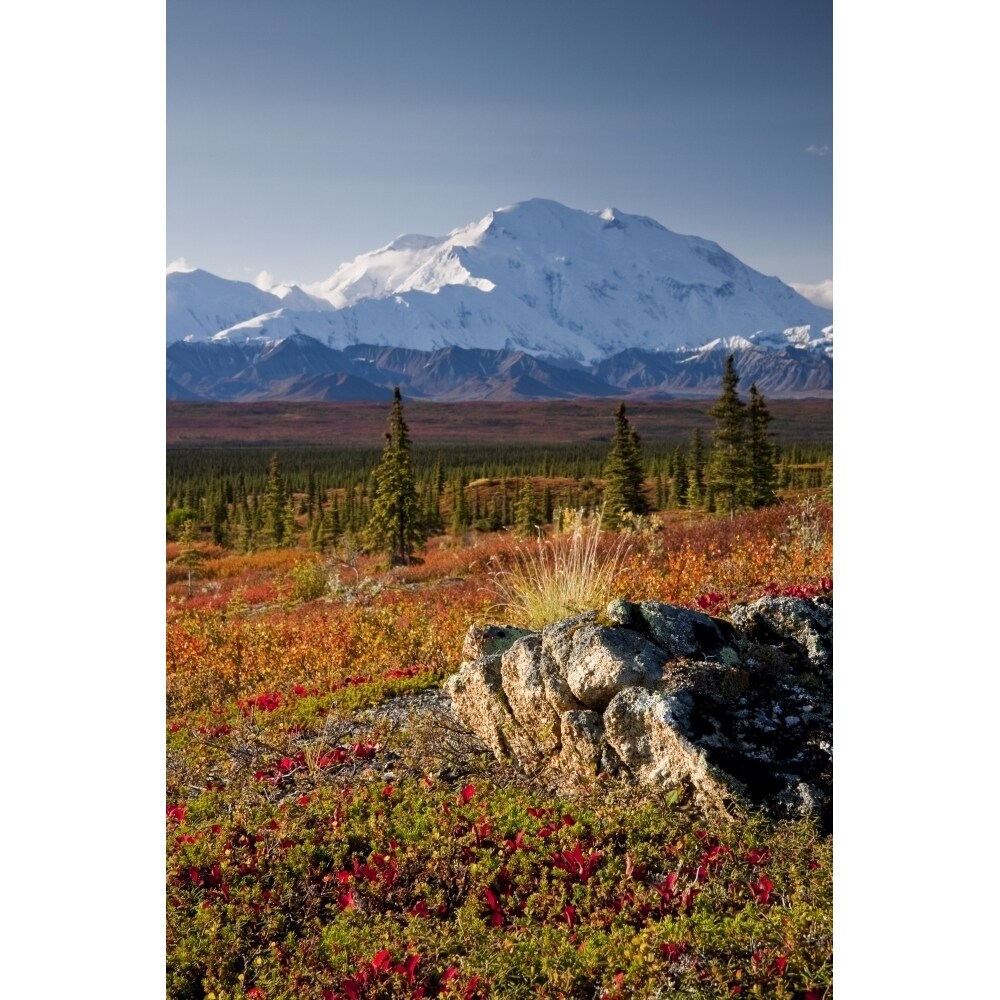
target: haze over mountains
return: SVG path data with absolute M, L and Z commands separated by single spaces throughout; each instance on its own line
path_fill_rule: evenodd
M 727 352 L 735 352 L 744 387 L 752 381 L 768 396 L 832 394 L 832 313 L 813 304 L 778 279 L 761 275 L 709 240 L 673 233 L 653 220 L 612 209 L 589 213 L 537 198 L 496 211 L 441 238 L 408 234 L 340 266 L 326 281 L 303 287 L 288 283 L 266 290 L 199 271 L 174 270 L 167 275 L 167 399 L 383 399 L 397 383 L 408 395 L 439 399 L 513 399 L 613 395 L 715 395 Z

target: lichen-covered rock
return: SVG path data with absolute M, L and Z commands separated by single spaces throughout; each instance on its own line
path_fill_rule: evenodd
M 542 669 L 541 637 L 537 634 L 528 634 L 516 640 L 501 656 L 500 680 L 510 711 L 518 725 L 516 731 L 507 735 L 507 740 L 518 755 L 524 757 L 538 752 L 551 753 L 560 747 L 559 712 L 547 699 Z
M 601 713 L 593 711 L 579 710 L 564 712 L 561 717 L 562 754 L 561 758 L 566 766 L 582 765 L 591 773 L 595 773 L 600 769 L 604 732 L 604 723 Z
M 664 658 L 662 651 L 636 633 L 624 628 L 610 628 L 590 623 L 577 629 L 571 639 L 567 659 L 558 663 L 561 674 L 564 669 L 568 686 L 573 695 L 587 708 L 603 710 L 619 691 L 636 686 L 651 688 L 662 679 Z
M 445 692 L 451 699 L 456 712 L 465 725 L 480 737 L 483 741 L 498 758 L 510 756 L 513 750 L 505 733 L 512 733 L 517 727 L 504 693 L 501 680 L 501 656 L 494 654 L 476 660 L 463 662 L 457 674 L 451 676 L 444 685 Z
M 556 779 L 575 780 L 580 773 L 617 774 L 646 786 L 687 788 L 704 812 L 719 813 L 734 803 L 763 809 L 777 817 L 815 816 L 828 829 L 832 815 L 832 610 L 830 599 L 764 598 L 731 610 L 731 622 L 656 602 L 612 601 L 604 612 L 592 611 L 546 626 L 539 634 L 511 628 L 478 630 L 467 642 L 465 652 L 492 651 L 464 664 L 446 686 L 458 715 L 500 757 L 513 757 L 520 765 L 543 763 Z
M 830 598 L 764 597 L 748 604 L 735 606 L 731 613 L 732 623 L 752 641 L 777 648 L 797 662 L 800 668 L 806 667 L 822 670 L 829 669 L 832 662 L 832 602 Z
M 638 607 L 641 618 L 654 642 L 672 658 L 685 658 L 716 653 L 726 646 L 727 638 L 723 633 L 718 621 L 702 613 L 653 601 L 643 601 Z
M 640 633 L 660 647 L 667 655 L 668 659 L 693 657 L 722 659 L 727 662 L 736 662 L 739 656 L 730 644 L 736 639 L 737 633 L 729 623 L 696 611 L 653 601 L 645 601 L 639 604 L 619 599 L 609 602 L 604 616 L 613 623 Z
M 733 791 L 713 773 L 704 752 L 684 735 L 691 708 L 691 698 L 686 692 L 668 693 L 632 688 L 622 692 L 613 699 L 604 714 L 604 730 L 605 738 L 631 773 L 644 785 L 663 788 L 686 787 L 692 791 L 694 800 L 706 814 L 726 814 L 726 802 L 732 799 Z
M 532 634 L 529 630 L 510 625 L 492 625 L 480 626 L 472 625 L 465 636 L 461 653 L 462 661 L 472 661 L 488 655 L 502 653 L 521 637 Z
M 544 626 L 541 632 L 543 649 L 552 660 L 558 673 L 565 678 L 565 670 L 573 657 L 573 638 L 578 630 L 588 624 L 595 624 L 599 613 L 594 610 Z
M 542 677 L 546 699 L 555 711 L 559 713 L 576 710 L 581 710 L 585 707 L 575 696 L 569 686 L 566 675 L 560 665 L 549 653 L 545 648 L 544 641 L 540 654 L 540 670 Z

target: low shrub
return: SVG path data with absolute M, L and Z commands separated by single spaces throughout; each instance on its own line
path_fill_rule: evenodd
M 329 570 L 322 563 L 311 560 L 306 560 L 297 563 L 293 566 L 289 574 L 291 585 L 291 599 L 293 603 L 302 603 L 318 599 L 326 595 L 330 589 Z

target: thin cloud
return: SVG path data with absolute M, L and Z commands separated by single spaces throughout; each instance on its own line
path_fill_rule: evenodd
M 260 271 L 253 282 L 259 290 L 268 291 L 274 286 L 275 282 L 272 274 L 265 269 Z
M 789 283 L 790 287 L 812 303 L 823 308 L 833 310 L 833 279 L 827 279 L 821 282 L 812 284 L 798 283 Z
M 817 146 L 814 144 L 810 144 L 804 151 L 810 155 L 820 157 L 828 155 L 830 147 L 827 145 Z
M 194 270 L 187 262 L 183 256 L 167 264 L 166 273 L 168 274 L 178 272 L 189 272 Z

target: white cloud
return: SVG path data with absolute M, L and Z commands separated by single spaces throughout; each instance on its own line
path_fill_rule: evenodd
M 827 279 L 819 283 L 809 284 L 789 282 L 790 287 L 815 305 L 832 310 L 833 306 L 833 279 Z
M 830 148 L 828 145 L 816 146 L 815 144 L 811 144 L 804 150 L 807 154 L 820 157 L 825 156 L 829 153 Z
M 185 257 L 181 257 L 167 264 L 166 271 L 167 274 L 178 272 L 189 272 L 195 269 L 187 264 Z
M 254 281 L 255 286 L 264 291 L 270 291 L 275 282 L 272 274 L 266 270 L 261 270 L 256 277 Z

